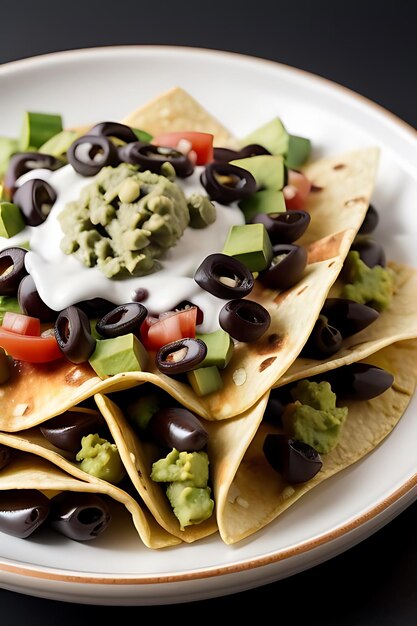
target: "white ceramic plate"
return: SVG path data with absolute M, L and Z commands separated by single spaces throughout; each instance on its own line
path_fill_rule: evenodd
M 70 52 L 21 61 L 0 67 L 0 135 L 17 134 L 24 110 L 62 112 L 68 126 L 124 117 L 127 112 L 172 86 L 182 85 L 238 136 L 279 114 L 291 132 L 312 138 L 316 156 L 376 144 L 382 148 L 380 175 L 373 200 L 383 216 L 378 234 L 392 258 L 417 266 L 417 137 L 416 132 L 380 108 L 353 93 L 314 76 L 271 62 L 225 53 L 170 47 L 123 47 Z M 0 586 L 22 592 L 62 600 L 108 604 L 153 604 L 206 598 L 238 591 L 286 577 L 343 551 L 384 524 L 416 498 L 417 490 L 415 455 L 417 396 L 396 429 L 378 449 L 356 465 L 316 488 L 277 520 L 255 536 L 233 547 L 223 545 L 217 535 L 198 543 L 156 552 L 143 548 L 125 512 L 120 510 L 110 531 L 87 546 L 42 532 L 34 539 L 24 541 L 0 534 Z

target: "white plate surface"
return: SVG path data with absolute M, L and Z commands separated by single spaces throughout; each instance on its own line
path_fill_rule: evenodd
M 0 135 L 17 135 L 24 110 L 61 112 L 68 126 L 119 118 L 175 84 L 184 87 L 238 136 L 279 114 L 290 132 L 312 138 L 316 157 L 362 146 L 380 145 L 382 154 L 378 183 L 373 199 L 382 216 L 378 234 L 391 258 L 417 266 L 417 136 L 415 131 L 375 105 L 345 89 L 301 71 L 267 61 L 226 53 L 171 47 L 122 47 L 69 52 L 26 60 L 0 67 Z M 261 532 L 236 546 L 226 546 L 215 536 L 193 545 L 185 545 L 158 552 L 143 548 L 124 510 L 120 510 L 110 531 L 91 544 L 83 545 L 42 532 L 36 539 L 25 541 L 0 534 L 0 586 L 30 594 L 71 601 L 110 604 L 152 604 L 200 599 L 242 590 L 282 578 L 325 560 L 361 540 L 404 509 L 417 495 L 415 444 L 417 437 L 417 400 L 416 396 L 398 426 L 383 444 L 358 464 L 322 484 Z

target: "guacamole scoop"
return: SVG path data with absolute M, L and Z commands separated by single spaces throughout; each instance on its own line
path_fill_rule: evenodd
M 179 240 L 190 221 L 189 211 L 184 193 L 178 185 L 167 178 L 147 171 L 139 172 L 136 166 L 124 163 L 116 167 L 104 167 L 90 184 L 83 188 L 78 200 L 68 203 L 58 218 L 64 236 L 60 245 L 62 251 L 66 254 L 73 254 L 87 267 L 97 266 L 107 278 L 123 278 L 146 275 L 158 269 L 158 259 Z

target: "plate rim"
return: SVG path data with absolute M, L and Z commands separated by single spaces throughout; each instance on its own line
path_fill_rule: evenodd
M 41 566 L 17 564 L 5 559 L 0 559 L 0 572 L 42 580 L 69 583 L 96 585 L 145 585 L 183 582 L 206 579 L 255 569 L 308 553 L 324 545 L 329 544 L 371 521 L 398 502 L 402 497 L 410 493 L 417 485 L 417 473 L 414 473 L 410 478 L 384 498 L 353 519 L 315 537 L 288 548 L 281 549 L 262 556 L 237 561 L 231 565 L 208 566 L 201 569 L 184 571 L 179 573 L 143 575 L 103 574 L 67 570 L 63 571 L 47 566 Z M 152 45 L 129 44 L 131 45 L 114 45 L 78 48 L 37 55 L 0 64 L 0 78 L 10 72 L 45 66 L 63 59 L 70 61 L 78 57 L 135 51 L 156 52 L 167 52 L 196 53 L 210 57 L 226 57 L 244 62 L 251 62 L 263 67 L 278 68 L 289 74 L 305 78 L 341 95 L 351 101 L 355 101 L 376 113 L 397 128 L 401 128 L 412 140 L 417 141 L 417 129 L 394 113 L 354 90 L 334 81 L 300 68 L 249 54 L 192 46 Z

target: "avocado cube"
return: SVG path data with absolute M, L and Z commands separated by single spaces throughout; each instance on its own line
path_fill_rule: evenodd
M 204 368 L 215 366 L 221 369 L 225 368 L 229 362 L 232 356 L 234 348 L 234 343 L 230 335 L 222 329 L 211 333 L 203 334 L 197 334 L 196 337 L 204 342 L 207 347 L 207 352 L 206 356 L 199 366 Z
M 288 150 L 285 161 L 288 168 L 292 169 L 296 169 L 303 165 L 307 161 L 310 156 L 311 152 L 311 144 L 310 140 L 306 138 L 293 135 L 289 135 L 289 141 Z
M 105 378 L 122 372 L 143 371 L 146 366 L 148 358 L 148 353 L 136 336 L 131 333 L 116 337 L 97 341 L 95 349 L 89 360 L 90 364 L 100 378 Z
M 20 208 L 16 205 L 10 202 L 4 201 L 0 201 L 0 237 L 9 238 L 15 235 L 25 228 L 25 223 Z
M 274 155 L 281 155 L 287 153 L 289 140 L 289 136 L 282 122 L 279 118 L 275 118 L 258 128 L 245 137 L 241 142 L 242 146 L 250 144 L 258 144 L 264 147 Z
M 32 112 L 26 112 L 23 119 L 23 123 L 19 146 L 21 151 L 27 151 L 31 149 L 36 150 L 52 137 L 63 130 L 62 119 L 61 115 L 55 114 Z
M 76 131 L 66 130 L 62 130 L 62 131 L 54 135 L 50 138 L 43 144 L 39 148 L 40 153 L 48 154 L 56 157 L 60 157 L 66 154 L 67 151 L 72 144 L 79 135 Z
M 223 381 L 217 367 L 213 366 L 193 370 L 187 373 L 187 377 L 190 384 L 196 394 L 201 397 L 219 390 L 223 387 Z
M 244 215 L 246 223 L 250 223 L 254 216 L 260 213 L 272 213 L 285 212 L 286 208 L 285 199 L 282 191 L 281 191 L 267 189 L 259 191 L 244 199 L 238 204 Z
M 271 242 L 267 232 L 263 224 L 248 224 L 244 225 L 231 226 L 223 251 L 224 254 L 234 257 L 245 265 L 252 272 L 257 272 L 262 271 L 268 268 L 272 260 L 273 254 Z
M 253 175 L 259 188 L 264 189 L 281 190 L 284 186 L 286 182 L 286 170 L 284 162 L 284 157 L 280 155 L 258 155 L 256 156 L 233 160 L 231 163 L 248 171 Z

